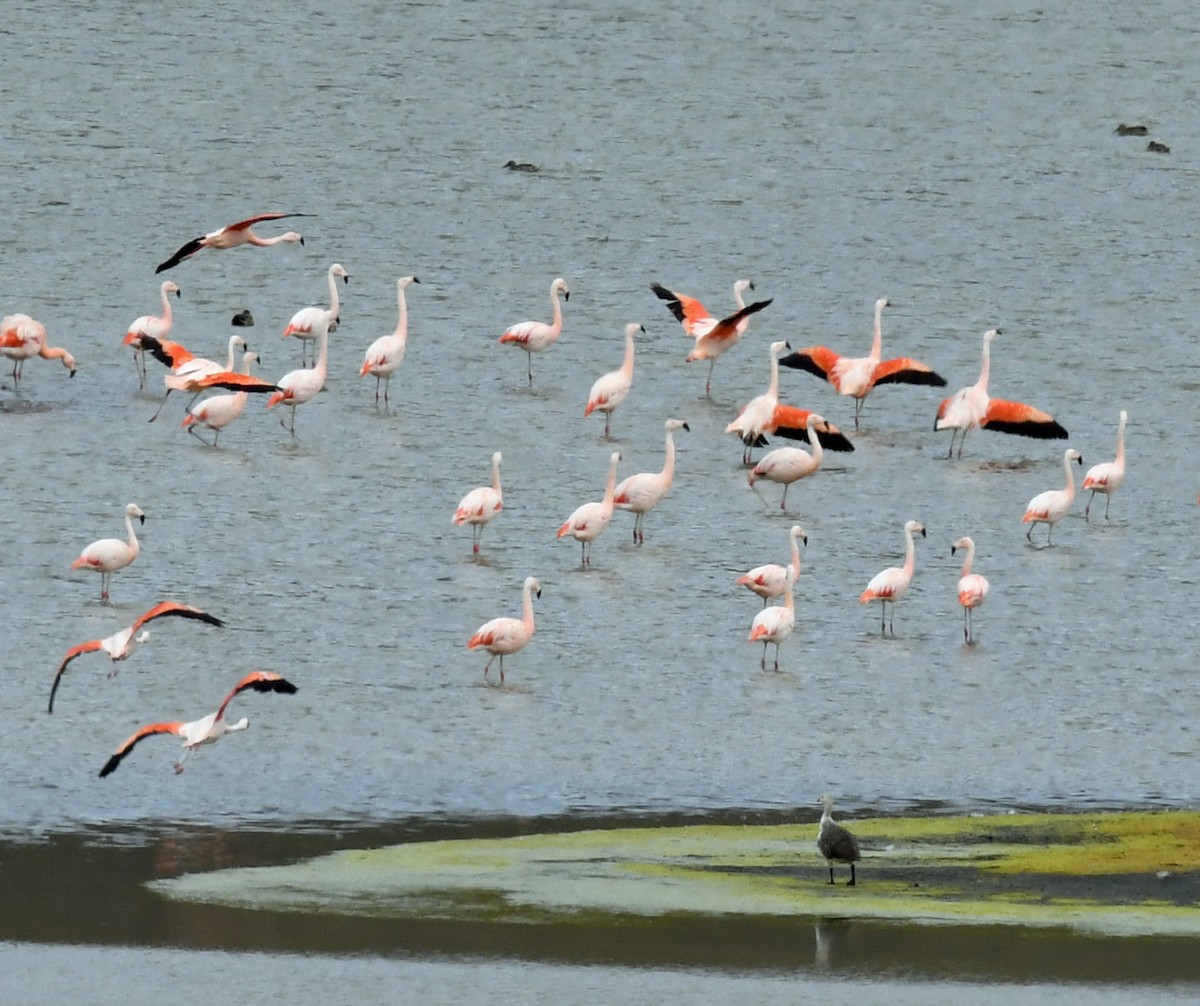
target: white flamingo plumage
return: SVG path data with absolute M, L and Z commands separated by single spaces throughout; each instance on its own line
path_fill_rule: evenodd
M 764 608 L 754 617 L 748 638 L 751 643 L 760 642 L 764 645 L 760 665 L 761 669 L 766 670 L 766 655 L 768 642 L 776 645 L 774 671 L 779 671 L 779 649 L 781 642 L 791 634 L 795 626 L 794 590 L 796 574 L 790 565 L 786 572 L 783 595 L 783 604 Z
M 590 566 L 591 556 L 591 543 L 605 531 L 610 524 L 614 506 L 617 467 L 622 455 L 614 451 L 611 455 L 604 497 L 602 501 L 585 503 L 576 509 L 557 531 L 556 537 L 561 538 L 569 534 L 581 543 L 581 566 Z
M 1022 521 L 1030 525 L 1027 531 L 1027 540 L 1032 544 L 1032 530 L 1037 523 L 1045 523 L 1047 527 L 1047 547 L 1051 544 L 1052 527 L 1069 512 L 1076 493 L 1073 473 L 1070 466 L 1072 461 L 1082 465 L 1082 455 L 1076 449 L 1067 449 L 1063 455 L 1064 488 L 1060 490 L 1049 490 L 1039 494 L 1028 502 Z
M 815 431 L 816 427 L 825 421 L 822 416 L 811 412 L 806 422 L 806 426 L 812 451 L 811 455 L 802 449 L 788 446 L 775 449 L 764 455 L 747 476 L 749 484 L 752 488 L 757 480 L 761 479 L 784 485 L 784 490 L 780 505 L 780 510 L 786 510 L 786 496 L 790 485 L 817 472 L 823 463 L 824 452 L 820 437 Z
M 491 656 L 484 669 L 485 680 L 495 656 L 500 656 L 499 678 L 502 685 L 505 680 L 503 661 L 505 655 L 510 655 L 524 648 L 532 639 L 535 629 L 532 600 L 534 594 L 540 598 L 541 590 L 539 582 L 535 577 L 529 576 L 524 580 L 522 596 L 522 618 L 502 617 L 494 618 L 480 627 L 468 640 L 466 646 L 468 650 L 485 648 Z
M 168 279 L 160 284 L 160 291 L 162 310 L 162 316 L 147 315 L 136 318 L 129 326 L 123 340 L 123 345 L 133 347 L 135 368 L 139 377 L 139 388 L 145 388 L 146 368 L 144 356 L 146 347 L 142 343 L 143 336 L 149 336 L 160 341 L 167 339 L 173 327 L 173 314 L 169 296 L 172 292 L 178 299 L 181 295 L 179 286 Z
M 586 419 L 594 410 L 605 413 L 604 437 L 610 436 L 610 416 L 629 394 L 633 378 L 635 349 L 634 344 L 635 334 L 640 331 L 644 333 L 644 327 L 639 323 L 630 323 L 625 326 L 625 347 L 622 365 L 617 370 L 604 374 L 593 383 L 583 415 Z
M 139 554 L 140 548 L 133 524 L 135 516 L 144 525 L 145 515 L 136 503 L 131 502 L 124 508 L 125 522 L 128 538 L 124 541 L 112 538 L 100 539 L 89 544 L 71 564 L 71 569 L 90 569 L 101 574 L 100 600 L 108 600 L 111 577 L 114 572 L 132 564 Z
M 212 396 L 190 406 L 180 426 L 203 442 L 207 443 L 197 430 L 197 424 L 206 426 L 215 432 L 211 447 L 217 447 L 221 431 L 244 414 L 249 394 L 245 390 L 231 393 Z M 243 375 L 251 376 L 252 364 L 258 361 L 258 355 L 251 351 L 246 351 L 243 356 Z
M 281 403 L 291 408 L 291 421 L 287 426 L 281 418 L 280 422 L 295 438 L 294 425 L 296 407 L 314 399 L 324 386 L 328 369 L 328 335 L 332 316 L 320 321 L 317 328 L 318 350 L 316 365 L 311 369 L 302 367 L 286 374 L 276 383 L 276 390 L 267 399 L 268 410 Z
M 321 331 L 329 332 L 335 330 L 340 319 L 340 303 L 337 281 L 340 277 L 347 286 L 351 277 L 340 263 L 332 263 L 327 272 L 330 305 L 329 309 L 313 306 L 303 308 L 294 314 L 282 334 L 281 338 L 293 337 L 302 340 L 302 352 L 301 367 L 305 365 L 307 354 L 306 348 L 309 341 L 319 340 Z
M 370 375 L 376 377 L 375 402 L 379 403 L 380 382 L 382 379 L 384 403 L 389 403 L 388 395 L 391 377 L 400 366 L 405 356 L 408 333 L 408 322 L 405 289 L 412 284 L 421 282 L 415 275 L 397 279 L 398 322 L 392 334 L 376 339 L 366 351 L 359 377 Z
M 470 524 L 473 529 L 473 553 L 479 555 L 483 528 L 499 514 L 503 506 L 503 499 L 500 476 L 501 452 L 497 451 L 492 454 L 491 485 L 476 488 L 467 493 L 459 503 L 451 520 L 454 525 Z
M 527 321 L 515 324 L 506 329 L 498 340 L 500 344 L 515 346 L 527 352 L 528 374 L 529 385 L 532 386 L 532 353 L 542 352 L 557 341 L 562 333 L 563 323 L 562 306 L 557 296 L 562 293 L 564 301 L 569 301 L 570 292 L 565 280 L 560 277 L 554 280 L 550 289 L 550 296 L 553 315 L 551 324 L 535 321 Z
M 24 361 L 36 356 L 46 359 L 58 359 L 69 371 L 69 377 L 75 377 L 76 363 L 74 357 L 64 348 L 47 346 L 45 325 L 25 314 L 19 313 L 4 317 L 0 322 L 0 353 L 15 362 L 12 374 L 15 391 L 19 388 Z
M 267 247 L 282 243 L 295 243 L 304 244 L 304 239 L 299 233 L 292 231 L 268 238 L 263 238 L 253 232 L 253 225 L 262 222 L 309 215 L 300 213 L 271 212 L 256 215 L 223 227 L 187 242 L 167 260 L 156 267 L 156 274 L 174 267 L 182 261 L 204 248 L 219 250 L 228 249 L 244 245 Z
M 988 594 L 990 585 L 987 579 L 981 575 L 972 572 L 976 546 L 972 538 L 964 535 L 951 546 L 952 557 L 959 549 L 965 550 L 962 570 L 957 586 L 957 598 L 964 611 L 964 640 L 968 643 L 972 642 L 971 611 L 984 603 Z
M 1085 519 L 1089 518 L 1091 505 L 1097 492 L 1105 495 L 1106 501 L 1105 519 L 1109 518 L 1109 506 L 1112 494 L 1124 483 L 1126 465 L 1124 435 L 1127 419 L 1127 412 L 1121 409 L 1119 416 L 1115 460 L 1093 466 L 1086 474 L 1081 489 L 1091 492 L 1085 511 Z
M 737 584 L 744 586 L 762 599 L 764 608 L 769 599 L 782 596 L 786 588 L 788 574 L 791 569 L 794 582 L 798 580 L 800 572 L 800 560 L 799 543 L 807 544 L 807 536 L 801 525 L 792 525 L 789 534 L 791 561 L 788 565 L 770 563 L 753 568 L 736 580 Z
M 894 636 L 894 619 L 895 605 L 907 594 L 915 569 L 915 557 L 914 534 L 919 533 L 922 537 L 926 537 L 926 530 L 922 524 L 914 520 L 908 520 L 904 526 L 906 545 L 905 560 L 902 567 L 891 567 L 880 572 L 873 577 L 859 598 L 860 603 L 881 602 L 881 632 L 885 632 L 885 617 L 888 603 L 892 604 L 891 630 Z
M 632 511 L 636 514 L 633 532 L 634 543 L 644 543 L 644 532 L 643 527 L 645 515 L 665 499 L 671 488 L 675 471 L 675 448 L 673 433 L 680 429 L 691 431 L 687 422 L 679 419 L 668 419 L 665 423 L 665 443 L 664 468 L 659 472 L 644 472 L 628 476 L 616 488 L 614 496 L 614 506 L 620 509 Z
M 772 419 L 778 402 L 779 376 L 779 355 L 790 347 L 786 341 L 780 340 L 770 344 L 770 379 L 767 390 L 742 406 L 737 415 L 725 428 L 725 433 L 735 433 L 745 444 L 743 455 L 743 464 L 749 464 L 752 448 L 760 442 L 763 429 Z

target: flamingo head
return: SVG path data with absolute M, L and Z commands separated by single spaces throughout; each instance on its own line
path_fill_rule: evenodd
M 330 275 L 337 278 L 342 278 L 344 282 L 348 285 L 350 275 L 340 263 L 334 263 L 330 268 Z
M 787 341 L 782 340 L 771 343 L 770 349 L 772 357 L 776 357 L 783 352 L 791 349 L 790 345 Z
M 570 293 L 566 281 L 560 277 L 555 279 L 552 285 L 552 294 L 555 295 L 560 292 L 564 295 L 564 300 L 569 301 Z
M 926 537 L 926 531 L 924 526 L 919 521 L 911 520 L 905 524 L 905 531 L 909 534 L 915 534 L 919 532 L 922 538 Z
M 132 502 L 126 505 L 125 512 L 126 516 L 131 517 L 137 517 L 140 523 L 144 525 L 145 517 L 144 513 L 136 504 Z
M 229 724 L 226 728 L 226 732 L 244 731 L 248 728 L 249 722 L 248 717 L 243 717 L 235 723 Z
M 165 294 L 175 294 L 179 299 L 181 296 L 180 287 L 172 281 L 168 280 L 161 283 L 161 291 Z

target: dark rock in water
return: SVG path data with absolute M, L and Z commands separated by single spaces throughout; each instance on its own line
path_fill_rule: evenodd
M 538 172 L 539 168 L 534 164 L 526 162 L 517 162 L 511 159 L 503 166 L 508 170 L 532 173 Z
M 1147 151 L 1159 153 L 1170 153 L 1170 149 L 1168 145 L 1152 140 L 1147 145 Z
M 231 324 L 236 327 L 252 327 L 255 323 L 252 313 L 248 309 L 244 309 L 233 316 Z
M 1146 126 L 1138 124 L 1136 125 L 1128 125 L 1123 123 L 1118 125 L 1115 131 L 1117 135 L 1126 136 L 1143 136 L 1148 135 L 1148 130 Z

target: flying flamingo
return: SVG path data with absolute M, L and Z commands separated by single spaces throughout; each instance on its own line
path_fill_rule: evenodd
M 235 370 L 235 353 L 239 348 L 244 352 L 248 347 L 243 337 L 235 334 L 229 338 L 225 366 L 215 361 L 187 353 L 187 361 L 177 364 L 163 379 L 168 390 L 155 413 L 148 421 L 156 421 L 172 390 L 181 390 L 192 393 L 192 398 L 187 405 L 188 410 L 205 390 L 217 388 L 233 391 L 264 393 L 275 391 L 276 386 L 272 383 Z M 156 358 L 163 359 L 172 358 L 162 351 L 162 345 L 151 337 L 145 335 L 142 340 L 146 347 Z
M 556 537 L 560 538 L 569 534 L 581 543 L 581 566 L 590 566 L 591 543 L 608 528 L 611 519 L 614 505 L 617 467 L 622 455 L 618 452 L 612 452 L 603 501 L 585 503 L 576 509 L 557 531 Z
M 612 412 L 626 399 L 631 387 L 634 368 L 634 337 L 637 332 L 645 332 L 644 327 L 638 323 L 630 323 L 625 326 L 625 350 L 621 367 L 617 370 L 604 374 L 594 382 L 590 391 L 584 414 L 585 418 L 595 411 L 603 412 L 606 416 L 604 434 L 606 438 L 610 436 L 610 420 Z
M 247 390 L 232 393 L 212 396 L 189 407 L 188 412 L 180 425 L 202 442 L 207 443 L 197 430 L 197 424 L 201 424 L 214 431 L 214 439 L 210 446 L 217 447 L 221 431 L 244 413 L 248 396 Z M 243 357 L 243 375 L 250 376 L 252 364 L 259 360 L 258 354 L 247 350 Z
M 1085 477 L 1081 489 L 1092 491 L 1085 509 L 1085 520 L 1089 517 L 1091 504 L 1097 492 L 1104 494 L 1106 498 L 1106 509 L 1105 516 L 1108 520 L 1111 496 L 1123 483 L 1125 476 L 1125 456 L 1124 433 L 1127 420 L 1126 410 L 1120 410 L 1117 437 L 1116 456 L 1114 461 L 1099 464 L 1090 468 Z
M 148 335 L 160 341 L 167 339 L 173 327 L 173 317 L 169 294 L 174 293 L 177 298 L 181 296 L 180 289 L 174 282 L 168 280 L 161 283 L 160 290 L 163 312 L 161 316 L 146 315 L 137 318 L 131 323 L 123 340 L 123 345 L 134 348 L 134 364 L 139 377 L 139 388 L 145 388 L 146 369 L 144 356 L 145 348 L 142 342 L 142 337 Z
M 817 845 L 829 868 L 830 884 L 834 884 L 833 863 L 840 862 L 848 864 L 851 870 L 851 877 L 846 886 L 856 886 L 856 863 L 862 859 L 857 838 L 847 829 L 832 819 L 833 797 L 825 793 L 820 799 L 824 807 L 818 830 Z
M 761 598 L 765 607 L 768 599 L 782 596 L 785 591 L 789 569 L 792 573 L 794 583 L 798 579 L 800 571 L 799 541 L 807 545 L 807 536 L 803 528 L 797 524 L 792 527 L 789 533 L 791 556 L 791 565 L 766 564 L 753 568 L 736 580 L 737 584 L 742 585 Z
M 147 641 L 150 635 L 149 630 L 139 631 L 143 626 L 156 619 L 169 616 L 181 617 L 198 620 L 221 628 L 225 623 L 220 619 L 198 608 L 171 601 L 162 601 L 138 617 L 133 624 L 106 638 L 90 640 L 72 647 L 67 651 L 58 668 L 54 677 L 49 699 L 48 712 L 52 714 L 55 696 L 65 670 L 73 660 L 85 653 L 101 651 L 107 653 L 111 661 L 110 678 L 116 675 L 118 662 L 125 660 L 135 651 L 138 645 Z
M 822 465 L 824 452 L 820 437 L 815 431 L 818 424 L 824 422 L 823 417 L 813 412 L 807 417 L 806 426 L 812 450 L 812 455 L 802 449 L 793 447 L 781 447 L 766 453 L 748 475 L 748 483 L 752 488 L 758 478 L 784 485 L 784 490 L 780 505 L 781 510 L 786 510 L 786 495 L 791 484 L 816 473 Z
M 760 666 L 764 671 L 768 643 L 774 643 L 776 647 L 774 667 L 775 672 L 779 670 L 779 648 L 782 641 L 792 633 L 795 624 L 794 589 L 796 574 L 790 565 L 786 572 L 783 596 L 784 604 L 765 608 L 755 615 L 748 638 L 749 642 L 762 642 L 763 648 Z
M 778 356 L 790 347 L 786 341 L 781 340 L 772 343 L 769 348 L 770 358 L 770 380 L 767 391 L 757 396 L 742 406 L 734 420 L 726 426 L 725 433 L 735 433 L 744 442 L 743 465 L 749 464 L 752 448 L 757 445 L 762 438 L 762 429 L 773 418 L 775 409 L 778 404 L 779 370 Z
M 497 617 L 485 623 L 468 640 L 466 646 L 469 650 L 484 648 L 492 655 L 484 668 L 485 680 L 495 656 L 500 656 L 499 678 L 502 685 L 505 680 L 503 661 L 504 657 L 523 649 L 531 640 L 535 630 L 532 600 L 533 595 L 541 596 L 540 584 L 536 578 L 529 576 L 524 580 L 523 591 L 522 615 L 520 619 L 508 617 Z
M 747 289 L 754 289 L 753 281 L 739 278 L 734 285 L 734 297 L 738 310 L 733 314 L 720 320 L 713 317 L 698 299 L 670 290 L 657 283 L 651 283 L 651 290 L 661 299 L 665 301 L 687 335 L 693 338 L 694 345 L 685 362 L 708 359 L 710 363 L 706 384 L 706 395 L 710 395 L 713 371 L 717 359 L 736 344 L 748 328 L 751 316 L 769 305 L 773 298 L 747 305 L 742 294 Z
M 873 388 L 880 384 L 893 383 L 944 386 L 947 382 L 924 363 L 905 357 L 882 361 L 881 319 L 883 308 L 890 305 L 886 297 L 875 301 L 874 332 L 872 347 L 868 356 L 859 358 L 845 357 L 824 346 L 807 347 L 779 361 L 785 366 L 804 370 L 829 381 L 840 395 L 853 397 L 855 401 L 855 428 L 858 428 L 863 403 Z
M 860 603 L 868 603 L 878 600 L 881 604 L 881 633 L 885 633 L 884 618 L 888 602 L 892 603 L 892 615 L 890 627 L 894 637 L 894 618 L 895 606 L 905 595 L 911 583 L 915 567 L 914 533 L 919 532 L 923 538 L 927 535 L 924 526 L 915 520 L 909 520 L 904 527 L 906 542 L 905 561 L 903 567 L 893 567 L 883 570 L 871 579 L 866 589 L 860 596 Z
M 101 573 L 101 588 L 100 597 L 102 601 L 109 599 L 109 589 L 112 573 L 133 563 L 140 551 L 133 524 L 134 516 L 144 525 L 145 513 L 132 501 L 125 508 L 125 521 L 128 537 L 127 541 L 110 538 L 97 540 L 87 546 L 71 565 L 71 569 L 87 568 Z
M 665 449 L 664 466 L 661 472 L 648 472 L 635 474 L 627 477 L 615 488 L 614 507 L 634 512 L 636 516 L 633 531 L 634 543 L 644 543 L 644 519 L 647 513 L 659 504 L 669 493 L 675 472 L 675 449 L 673 432 L 680 429 L 691 431 L 686 421 L 668 418 L 665 423 Z
M 781 403 L 776 405 L 771 417 L 762 428 L 758 439 L 752 446 L 765 446 L 768 442 L 765 437 L 775 434 L 790 439 L 808 442 L 807 420 L 811 412 L 802 408 Z M 826 420 L 823 420 L 814 427 L 825 449 L 837 452 L 853 452 L 855 449 L 851 441 L 842 433 L 838 427 Z
M 74 377 L 76 370 L 75 359 L 65 348 L 47 346 L 45 326 L 27 315 L 18 313 L 3 318 L 0 322 L 0 353 L 14 361 L 13 373 L 14 390 L 18 389 L 24 361 L 35 356 L 47 359 L 59 359 L 69 371 L 69 376 Z
M 225 718 L 226 709 L 233 698 L 246 690 L 287 694 L 296 694 L 297 687 L 277 673 L 257 669 L 244 676 L 226 696 L 216 711 L 194 722 L 160 722 L 144 726 L 122 743 L 101 769 L 99 775 L 103 778 L 115 771 L 121 762 L 139 742 L 147 737 L 160 734 L 172 734 L 182 738 L 184 754 L 174 766 L 176 774 L 184 772 L 184 762 L 189 755 L 203 745 L 214 743 L 226 734 L 245 730 L 250 723 L 246 717 L 230 724 Z
M 388 393 L 391 377 L 401 364 L 405 356 L 408 330 L 406 301 L 404 290 L 412 284 L 421 282 L 416 276 L 408 276 L 397 279 L 398 322 L 392 334 L 376 339 L 367 350 L 359 377 L 370 375 L 376 377 L 375 402 L 378 406 L 380 381 L 383 381 L 384 403 L 388 404 Z
M 322 389 L 327 376 L 328 362 L 328 332 L 333 319 L 330 315 L 319 322 L 317 328 L 317 335 L 319 342 L 318 355 L 315 367 L 310 369 L 302 367 L 288 373 L 277 382 L 277 389 L 267 399 L 268 410 L 281 402 L 291 408 L 291 424 L 286 427 L 295 438 L 294 430 L 295 410 L 297 406 L 312 401 Z M 285 425 L 281 418 L 280 424 Z
M 269 238 L 260 238 L 251 228 L 257 223 L 297 216 L 306 216 L 310 214 L 271 212 L 257 215 L 226 226 L 187 242 L 173 255 L 156 268 L 156 274 L 174 267 L 203 248 L 218 250 L 232 248 L 247 244 L 258 247 L 266 247 L 285 242 L 304 244 L 304 238 L 294 230 Z
M 554 280 L 550 289 L 553 317 L 552 323 L 548 325 L 537 321 L 527 321 L 510 326 L 499 338 L 500 344 L 517 346 L 527 352 L 529 386 L 533 386 L 531 364 L 533 353 L 543 351 L 556 342 L 561 335 L 563 322 L 562 308 L 557 295 L 562 292 L 564 300 L 569 301 L 570 292 L 564 279 L 560 277 Z
M 492 456 L 491 485 L 472 489 L 459 503 L 452 520 L 453 525 L 471 524 L 473 528 L 473 554 L 479 554 L 480 550 L 482 533 L 485 526 L 498 515 L 503 506 L 503 501 L 500 478 L 501 452 L 497 451 Z
M 971 622 L 971 610 L 984 604 L 989 590 L 988 579 L 971 571 L 975 554 L 975 543 L 971 537 L 965 535 L 951 546 L 951 556 L 959 549 L 964 549 L 965 553 L 961 575 L 957 587 L 958 600 L 964 611 L 964 638 L 967 643 L 972 643 Z
M 1028 502 L 1022 521 L 1030 524 L 1027 534 L 1027 540 L 1032 544 L 1032 531 L 1035 523 L 1047 523 L 1047 545 L 1051 545 L 1051 534 L 1053 525 L 1063 518 L 1070 509 L 1075 496 L 1075 484 L 1070 464 L 1073 460 L 1082 466 L 1082 456 L 1076 449 L 1069 449 L 1064 453 L 1063 462 L 1065 484 L 1063 490 L 1050 490 L 1037 495 Z
M 997 329 L 991 329 L 984 333 L 981 374 L 975 384 L 960 390 L 940 403 L 934 425 L 935 430 L 952 429 L 952 437 L 947 459 L 953 456 L 955 437 L 962 431 L 957 453 L 960 458 L 967 433 L 976 427 L 1041 439 L 1065 439 L 1068 435 L 1067 431 L 1048 414 L 1024 403 L 988 397 L 991 341 L 1001 332 Z
M 305 347 L 310 340 L 318 339 L 323 328 L 326 332 L 334 330 L 339 321 L 340 303 L 336 280 L 340 278 L 348 285 L 350 276 L 339 262 L 330 266 L 327 274 L 330 300 L 330 308 L 326 309 L 313 306 L 304 308 L 294 314 L 282 334 L 282 338 L 292 336 L 302 340 L 302 353 L 301 366 L 305 366 L 306 352 Z

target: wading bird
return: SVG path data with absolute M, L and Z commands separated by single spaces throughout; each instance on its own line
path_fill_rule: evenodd
M 851 875 L 846 886 L 856 886 L 856 863 L 862 859 L 857 839 L 848 829 L 834 821 L 832 817 L 833 798 L 828 793 L 820 797 L 824 808 L 820 822 L 817 839 L 817 848 L 828 864 L 830 878 L 829 883 L 834 885 L 833 863 L 838 862 L 850 865 Z
M 1060 490 L 1048 490 L 1032 498 L 1027 505 L 1022 521 L 1030 525 L 1027 531 L 1027 540 L 1032 544 L 1032 530 L 1037 523 L 1045 523 L 1047 527 L 1047 547 L 1051 544 L 1052 527 L 1069 512 L 1076 493 L 1073 473 L 1070 465 L 1073 460 L 1082 466 L 1082 456 L 1077 450 L 1068 449 L 1063 456 L 1064 488 Z
M 776 647 L 774 666 L 775 671 L 779 671 L 779 649 L 781 642 L 791 634 L 795 624 L 794 591 L 796 574 L 789 565 L 785 577 L 785 587 L 783 593 L 783 604 L 764 608 L 754 617 L 748 638 L 751 643 L 762 642 L 763 650 L 759 666 L 765 671 L 767 645 L 772 642 Z
M 45 326 L 27 315 L 18 313 L 4 317 L 0 322 L 0 353 L 14 361 L 13 375 L 14 391 L 18 390 L 24 361 L 36 356 L 46 359 L 59 359 L 69 371 L 69 376 L 74 378 L 76 371 L 75 359 L 65 348 L 47 346 Z
M 638 544 L 644 543 L 644 517 L 667 496 L 673 481 L 675 469 L 675 448 L 673 436 L 674 431 L 681 429 L 691 432 L 686 420 L 668 419 L 665 423 L 665 452 L 663 469 L 659 472 L 638 473 L 627 477 L 615 488 L 614 507 L 636 513 L 632 539 Z
M 385 405 L 389 402 L 388 395 L 391 377 L 400 366 L 405 356 L 408 332 L 407 311 L 405 289 L 412 284 L 421 282 L 415 275 L 397 279 L 398 322 L 392 334 L 376 339 L 366 351 L 359 377 L 370 375 L 376 377 L 375 404 L 379 404 L 380 381 L 383 380 L 383 396 Z
M 895 605 L 907 594 L 915 569 L 915 557 L 914 534 L 919 532 L 923 538 L 927 535 L 924 526 L 915 520 L 909 520 L 904 527 L 906 543 L 905 561 L 902 567 L 891 567 L 880 572 L 873 577 L 859 599 L 860 603 L 881 602 L 881 633 L 885 633 L 885 618 L 888 603 L 892 603 L 892 618 L 888 624 L 893 636 Z
M 565 280 L 561 277 L 554 280 L 550 289 L 553 317 L 551 324 L 535 321 L 527 321 L 515 324 L 506 329 L 499 339 L 500 344 L 515 346 L 527 352 L 528 374 L 529 385 L 532 386 L 532 353 L 542 352 L 557 341 L 561 335 L 563 324 L 562 307 L 557 295 L 562 294 L 564 301 L 569 301 L 570 292 Z
M 491 485 L 473 489 L 460 501 L 451 522 L 455 525 L 471 524 L 473 531 L 473 554 L 480 554 L 481 538 L 484 527 L 498 515 L 503 506 L 503 500 L 500 476 L 502 453 L 498 451 L 492 454 Z
M 1105 519 L 1108 519 L 1111 496 L 1123 483 L 1125 476 L 1125 454 L 1124 433 L 1127 420 L 1126 410 L 1120 410 L 1119 417 L 1115 460 L 1096 465 L 1089 469 L 1085 477 L 1081 489 L 1091 492 L 1085 511 L 1085 520 L 1090 516 L 1090 507 L 1096 493 L 1102 493 L 1106 499 Z
M 825 419 L 816 413 L 810 413 L 807 419 L 806 426 L 812 451 L 811 455 L 802 449 L 793 447 L 776 448 L 764 455 L 748 475 L 748 482 L 751 487 L 760 479 L 784 485 L 780 506 L 780 510 L 786 510 L 786 495 L 791 484 L 816 473 L 822 465 L 824 452 L 821 440 L 815 429 Z
M 622 455 L 618 452 L 612 452 L 603 501 L 585 503 L 576 509 L 557 531 L 556 538 L 570 535 L 581 543 L 581 566 L 589 566 L 591 561 L 591 543 L 608 528 L 611 519 L 614 505 L 617 467 Z
M 617 370 L 604 374 L 594 382 L 590 391 L 584 414 L 585 419 L 594 411 L 599 411 L 605 414 L 604 437 L 610 437 L 610 416 L 627 396 L 631 388 L 634 369 L 634 338 L 636 333 L 646 331 L 640 323 L 630 323 L 625 326 L 625 347 L 622 365 Z
M 534 594 L 540 598 L 541 594 L 540 584 L 536 578 L 530 576 L 525 579 L 523 587 L 522 615 L 520 619 L 508 617 L 498 617 L 482 625 L 468 640 L 466 646 L 470 650 L 485 648 L 491 656 L 484 669 L 485 680 L 495 656 L 500 656 L 499 678 L 502 685 L 505 680 L 503 661 L 505 656 L 523 649 L 531 640 L 535 630 L 532 600 Z
M 786 588 L 787 577 L 790 569 L 795 582 L 799 580 L 800 564 L 799 541 L 807 546 L 807 536 L 803 528 L 798 524 L 791 527 L 789 534 L 791 561 L 789 565 L 773 564 L 765 564 L 752 569 L 737 579 L 736 583 L 744 586 L 762 599 L 765 608 L 768 599 L 782 596 Z
M 335 330 L 340 318 L 340 302 L 336 279 L 341 278 L 347 286 L 351 277 L 340 263 L 334 263 L 329 268 L 327 274 L 330 302 L 329 309 L 312 306 L 301 309 L 294 314 L 285 328 L 281 338 L 294 337 L 302 341 L 302 352 L 301 367 L 305 365 L 307 354 L 307 346 L 310 341 L 319 340 L 321 331 L 329 332 Z
M 950 547 L 952 556 L 960 549 L 966 550 L 960 578 L 957 585 L 957 599 L 964 611 L 964 640 L 968 643 L 973 642 L 971 619 L 972 610 L 983 605 L 989 590 L 989 582 L 984 576 L 971 572 L 975 554 L 975 543 L 971 537 L 963 536 Z
M 132 501 L 125 508 L 125 521 L 128 537 L 127 541 L 110 538 L 97 540 L 87 546 L 71 565 L 70 569 L 89 569 L 101 573 L 101 588 L 100 597 L 102 601 L 109 599 L 109 589 L 112 573 L 129 565 L 137 558 L 140 550 L 133 523 L 135 517 L 144 525 L 145 513 Z
M 207 443 L 197 430 L 197 424 L 204 425 L 215 432 L 211 447 L 217 447 L 221 431 L 244 413 L 248 397 L 247 391 L 243 390 L 232 393 L 212 396 L 190 406 L 181 426 L 201 441 Z M 250 377 L 252 364 L 260 359 L 256 353 L 248 351 L 243 354 L 243 374 Z M 275 390 L 273 384 L 269 390 Z
M 168 294 L 174 293 L 177 298 L 181 296 L 180 289 L 174 282 L 168 280 L 161 283 L 160 290 L 162 309 L 162 316 L 145 315 L 137 318 L 131 323 L 123 340 L 123 345 L 133 347 L 135 368 L 139 377 L 139 387 L 144 389 L 146 374 L 144 336 L 149 336 L 161 342 L 167 339 L 173 327 L 173 314 Z

